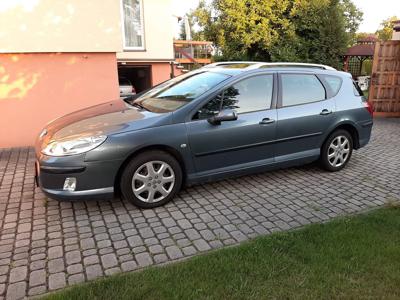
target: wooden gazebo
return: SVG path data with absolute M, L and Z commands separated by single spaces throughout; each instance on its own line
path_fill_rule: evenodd
M 346 72 L 350 72 L 353 76 L 355 78 L 362 75 L 362 71 L 363 63 L 367 60 L 371 60 L 373 59 L 375 43 L 376 43 L 377 39 L 375 35 L 369 35 L 365 37 L 358 40 L 356 45 L 352 46 L 353 47 L 348 48 L 344 56 L 344 69 Z

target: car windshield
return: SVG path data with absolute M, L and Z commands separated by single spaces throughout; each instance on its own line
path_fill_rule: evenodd
M 151 89 L 137 98 L 133 103 L 142 107 L 145 109 L 153 112 L 162 113 L 174 111 L 200 96 L 221 82 L 227 79 L 229 75 L 207 71 L 201 72 L 189 73 L 169 80 Z

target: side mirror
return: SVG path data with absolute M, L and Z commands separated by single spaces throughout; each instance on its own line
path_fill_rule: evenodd
M 208 122 L 213 125 L 219 125 L 222 123 L 220 122 L 229 121 L 234 121 L 238 119 L 238 116 L 236 111 L 235 110 L 227 109 L 225 110 L 223 110 L 216 115 L 207 119 Z

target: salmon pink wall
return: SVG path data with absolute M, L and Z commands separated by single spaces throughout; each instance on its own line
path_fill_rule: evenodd
M 152 84 L 155 85 L 167 80 L 170 79 L 170 74 L 171 72 L 170 65 L 168 62 L 165 62 L 161 63 L 153 63 L 151 64 L 152 68 Z
M 169 63 L 167 62 L 163 62 L 165 63 L 152 63 L 152 84 L 155 85 L 167 80 L 170 79 L 171 68 Z M 181 70 L 176 68 L 176 65 L 174 65 L 174 77 L 178 76 L 182 74 Z
M 46 123 L 56 118 L 79 109 L 118 98 L 119 94 L 116 55 L 112 53 L 33 53 L 31 54 L 0 54 L 0 148 L 9 147 L 33 145 L 36 137 Z

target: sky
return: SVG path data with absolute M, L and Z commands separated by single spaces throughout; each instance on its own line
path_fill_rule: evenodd
M 359 29 L 360 32 L 374 32 L 378 29 L 381 22 L 385 19 L 392 16 L 396 16 L 400 18 L 400 0 L 353 0 L 356 6 L 364 13 L 363 17 L 363 21 L 360 26 Z
M 359 32 L 375 32 L 378 28 L 382 20 L 386 19 L 394 15 L 400 18 L 400 0 L 353 0 L 356 6 L 364 13 L 363 18 L 364 19 L 359 28 Z M 178 16 L 183 16 L 183 15 L 196 7 L 199 1 L 200 0 L 172 0 L 173 6 L 174 14 Z M 177 27 L 177 32 L 179 31 L 179 27 Z

